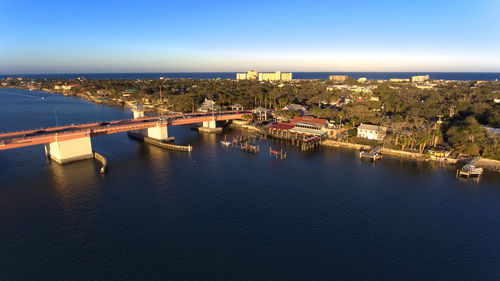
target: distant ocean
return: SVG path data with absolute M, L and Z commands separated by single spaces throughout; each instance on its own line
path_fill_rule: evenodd
M 329 75 L 335 74 L 348 76 L 357 79 L 361 77 L 365 77 L 369 79 L 379 79 L 383 80 L 393 78 L 409 78 L 415 75 L 424 75 L 429 74 L 431 79 L 458 80 L 485 80 L 492 81 L 496 79 L 500 79 L 500 73 L 474 72 L 293 72 L 293 79 L 328 79 Z M 214 79 L 218 78 L 225 79 L 234 79 L 236 76 L 236 72 L 188 72 L 184 73 L 84 73 L 62 74 L 22 74 L 0 75 L 1 80 L 8 77 L 39 78 L 48 78 L 71 79 L 79 77 L 83 77 L 89 79 L 158 79 L 161 77 L 176 79 L 182 78 L 197 79 Z

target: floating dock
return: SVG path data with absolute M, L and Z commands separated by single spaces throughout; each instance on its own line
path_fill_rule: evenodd
M 382 146 L 378 146 L 367 152 L 365 151 L 361 151 L 359 155 L 360 159 L 368 159 L 374 161 L 381 159 L 382 157 L 380 154 L 381 149 L 382 151 Z
M 477 176 L 478 181 L 483 172 L 483 168 L 475 166 L 480 159 L 481 161 L 481 157 L 476 157 L 471 160 L 465 165 L 462 168 L 457 170 L 457 174 L 456 177 L 463 176 L 468 177 L 466 178 Z
M 160 147 L 172 150 L 181 151 L 191 152 L 192 150 L 192 146 L 188 145 L 188 146 L 177 145 L 169 143 L 145 136 L 142 135 L 137 133 L 131 132 L 127 132 L 127 135 L 132 138 Z

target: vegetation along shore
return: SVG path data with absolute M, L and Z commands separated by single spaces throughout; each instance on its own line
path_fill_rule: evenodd
M 98 103 L 132 106 L 140 103 L 149 111 L 186 112 L 239 109 L 251 109 L 255 113 L 247 117 L 245 126 L 261 130 L 270 130 L 278 136 L 286 136 L 290 138 L 305 138 L 306 132 L 321 136 L 322 145 L 360 149 L 364 150 L 383 145 L 381 153 L 423 160 L 439 161 L 452 164 L 478 156 L 484 158 L 477 164 L 492 170 L 500 171 L 500 132 L 500 83 L 496 81 L 454 81 L 426 79 L 417 82 L 406 79 L 372 80 L 334 76 L 329 79 L 270 81 L 222 79 L 86 79 L 82 77 L 75 79 L 50 79 L 8 78 L 0 80 L 1 87 L 37 90 L 76 96 Z M 313 123 L 309 129 L 307 120 Z

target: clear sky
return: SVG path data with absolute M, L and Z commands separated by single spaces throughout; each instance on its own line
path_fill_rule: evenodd
M 192 72 L 245 71 L 249 69 L 264 71 L 461 71 L 500 72 L 500 0 L 459 0 L 383 1 L 377 0 L 311 1 L 259 1 L 190 1 L 186 0 L 146 1 L 82 1 L 0 0 L 0 73 L 8 74 L 19 73 L 140 72 Z

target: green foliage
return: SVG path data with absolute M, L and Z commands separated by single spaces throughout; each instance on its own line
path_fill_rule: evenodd
M 454 124 L 447 130 L 446 135 L 448 141 L 452 144 L 453 148 L 460 152 L 472 155 L 481 155 L 482 153 L 489 144 L 488 141 L 488 137 L 486 132 L 479 123 L 473 116 L 468 116 L 464 121 L 459 121 Z
M 274 113 L 276 117 L 277 117 L 284 121 L 288 121 L 292 119 L 293 119 L 294 116 L 301 115 L 301 113 L 300 111 L 288 110 L 279 110 Z

